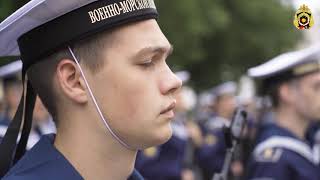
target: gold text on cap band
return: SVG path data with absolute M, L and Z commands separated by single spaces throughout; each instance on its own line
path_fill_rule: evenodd
M 156 7 L 153 1 L 151 0 L 127 0 L 117 3 L 115 3 L 105 6 L 98 8 L 88 12 L 89 15 L 92 23 L 94 23 L 116 16 L 126 13 L 148 8 L 152 8 L 156 9 Z

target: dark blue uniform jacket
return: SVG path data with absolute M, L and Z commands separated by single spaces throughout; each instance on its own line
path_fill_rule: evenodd
M 25 154 L 21 160 L 15 165 L 3 179 L 4 180 L 80 180 L 84 179 L 60 152 L 53 146 L 54 136 L 53 134 L 43 136 L 39 142 L 29 151 Z M 129 180 L 143 180 L 143 179 L 138 172 L 134 171 Z
M 259 132 L 256 145 L 254 149 L 253 154 L 248 166 L 249 175 L 246 179 L 255 180 L 253 179 L 280 180 L 320 180 L 320 173 L 317 167 L 319 163 L 319 157 L 317 151 L 318 147 L 312 147 L 309 142 L 300 139 L 286 129 L 280 127 L 273 123 L 269 123 L 262 126 Z

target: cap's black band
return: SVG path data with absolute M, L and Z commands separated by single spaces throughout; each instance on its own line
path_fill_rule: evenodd
M 124 24 L 146 19 L 153 19 L 157 18 L 158 14 L 154 5 L 153 0 L 99 0 L 77 9 L 35 28 L 21 36 L 18 40 L 22 60 L 24 65 L 22 70 L 23 84 L 25 81 L 25 72 L 31 65 L 39 61 L 41 58 L 50 54 L 62 47 L 68 45 L 101 31 L 109 29 Z M 17 111 L 0 145 L 0 178 L 5 174 L 13 164 L 23 156 L 28 139 L 31 127 L 33 110 L 36 96 L 36 94 L 33 90 L 29 81 L 25 90 L 25 86 L 22 93 L 26 90 L 26 99 L 24 102 L 24 96 L 22 97 Z M 17 147 L 16 144 L 22 122 L 23 124 L 21 138 Z M 23 115 L 23 110 L 26 113 Z
M 21 58 L 24 64 L 23 71 L 24 72 L 33 64 L 40 60 L 42 58 L 54 52 L 59 48 L 89 36 L 95 33 L 128 23 L 146 19 L 156 19 L 158 15 L 156 8 L 154 7 L 153 0 L 99 0 L 97 1 L 70 12 L 44 24 L 22 35 L 18 40 L 19 47 L 21 54 Z

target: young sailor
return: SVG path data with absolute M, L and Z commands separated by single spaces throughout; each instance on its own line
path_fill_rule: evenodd
M 136 179 L 141 179 L 140 175 L 134 170 L 134 166 L 137 150 L 164 143 L 170 138 L 172 133 L 170 122 L 174 116 L 173 109 L 176 103 L 175 92 L 181 87 L 181 82 L 168 67 L 166 60 L 173 48 L 160 29 L 156 20 L 158 14 L 153 0 L 32 0 L 14 13 L 0 24 L 0 56 L 20 55 L 23 62 L 23 76 L 24 87 L 23 94 L 18 110 L 0 147 L 0 175 L 6 174 L 2 179 L 9 180 L 21 179 L 26 180 L 45 179 L 49 180 L 66 179 L 70 180 L 87 179 L 104 179 L 121 180 L 129 178 Z M 52 116 L 57 126 L 57 134 L 45 136 L 29 151 L 20 159 L 23 154 L 28 137 L 36 94 L 38 95 Z M 23 120 L 22 135 L 17 147 L 16 138 L 21 126 Z M 15 167 L 10 166 L 17 161 Z
M 317 151 L 317 147 L 311 145 L 307 140 L 305 136 L 308 127 L 312 120 L 320 119 L 320 81 L 319 56 L 320 48 L 317 46 L 293 52 L 289 52 L 276 57 L 262 65 L 249 69 L 250 76 L 261 80 L 263 94 L 267 95 L 271 98 L 273 110 L 273 119 L 262 124 L 258 131 L 256 143 L 248 169 L 249 174 L 247 178 L 251 180 L 255 179 L 294 180 L 315 180 L 320 178 L 320 174 L 318 170 L 319 158 Z

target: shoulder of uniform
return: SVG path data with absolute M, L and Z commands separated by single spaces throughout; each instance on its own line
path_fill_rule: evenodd
M 258 162 L 278 162 L 280 159 L 282 155 L 284 150 L 281 148 L 265 148 L 265 149 L 259 152 L 260 153 L 255 153 L 254 155 L 254 159 Z
M 212 146 L 217 144 L 219 140 L 218 136 L 212 133 L 209 133 L 204 136 L 204 141 L 205 145 Z
M 271 151 L 276 154 L 279 153 L 281 157 L 281 155 L 283 151 L 294 152 L 295 154 L 300 156 L 304 158 L 313 163 L 316 163 L 317 161 L 314 156 L 314 153 L 312 149 L 305 143 L 299 140 L 289 137 L 277 136 L 273 136 L 261 142 L 255 147 L 254 151 L 254 155 L 257 157 L 261 157 L 261 155 L 266 154 L 271 154 L 265 151 Z M 272 150 L 267 150 L 270 149 Z
M 20 175 L 13 174 L 8 176 L 7 176 L 1 179 L 4 180 L 34 180 L 35 178 L 34 176 L 24 175 L 18 174 Z
M 143 150 L 142 149 L 142 153 L 145 157 L 149 158 L 153 158 L 157 156 L 158 156 L 159 152 L 159 148 L 156 146 L 154 146 L 152 147 L 147 148 Z

